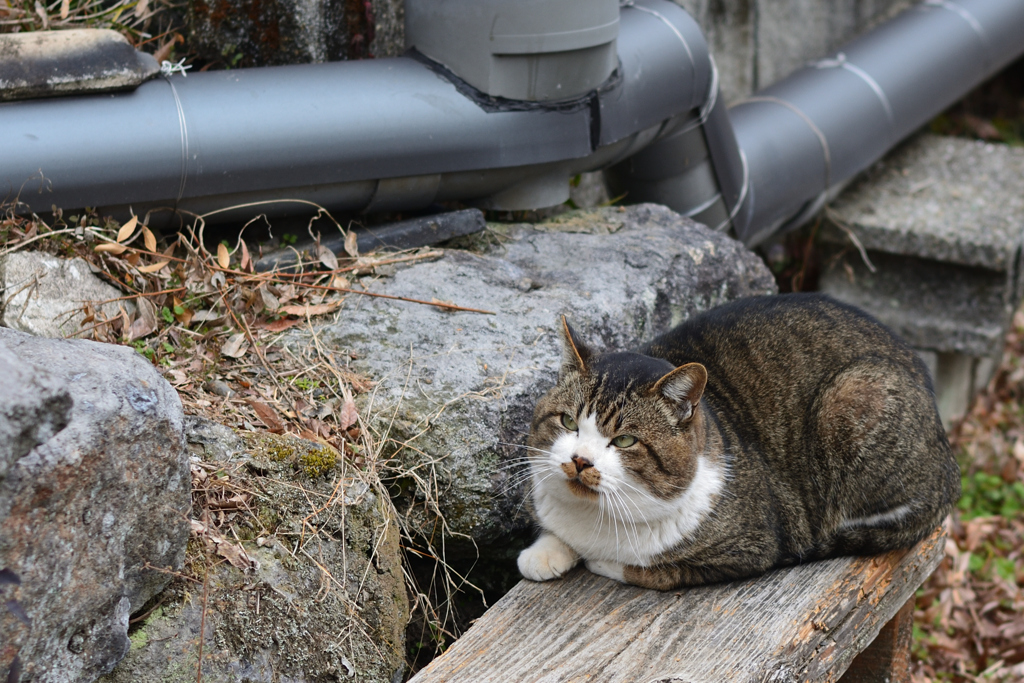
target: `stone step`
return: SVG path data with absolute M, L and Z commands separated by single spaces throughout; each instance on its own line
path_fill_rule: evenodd
M 1024 243 L 1024 149 L 926 134 L 914 138 L 877 163 L 832 205 L 822 233 L 826 261 L 820 283 L 821 290 L 868 310 L 915 346 L 933 369 L 941 414 L 947 424 L 964 413 L 974 392 L 987 383 L 1001 356 L 1004 337 L 1022 297 L 1022 247 Z

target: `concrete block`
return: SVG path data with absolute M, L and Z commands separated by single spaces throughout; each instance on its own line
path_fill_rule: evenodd
M 869 311 L 919 349 L 933 371 L 940 412 L 947 424 L 965 413 L 974 394 L 988 383 L 1001 358 L 1004 338 L 1022 298 L 1022 253 L 1024 249 L 1024 194 L 1019 190 L 1024 173 L 1024 149 L 924 134 L 901 146 L 869 171 L 835 202 L 822 233 L 826 266 L 820 280 L 820 289 Z M 875 270 L 868 268 L 857 247 L 863 247 Z
M 978 359 L 963 354 L 947 353 L 938 353 L 937 373 L 935 379 L 937 405 L 945 427 L 949 429 L 953 422 L 965 415 L 973 396 L 974 374 Z
M 1024 237 L 1024 193 L 1020 190 L 1024 171 L 1024 149 L 963 139 L 925 134 L 914 138 L 899 147 L 872 168 L 833 203 L 834 214 L 853 231 L 866 249 L 982 268 L 1011 275 L 1017 272 L 1020 248 Z M 823 236 L 830 241 L 845 244 L 846 234 L 832 227 Z
M 808 62 L 817 60 L 835 52 L 844 44 L 913 4 L 910 0 L 758 0 L 756 43 L 755 88 L 762 88 L 782 79 Z
M 808 62 L 820 59 L 834 52 L 845 43 L 913 4 L 911 0 L 673 0 L 694 16 L 704 30 L 720 73 L 723 95 L 728 102 L 735 102 L 785 77 Z
M 991 356 L 999 353 L 1014 307 L 1006 297 L 1006 275 L 995 271 L 873 251 L 867 253 L 876 271 L 872 273 L 855 249 L 831 247 L 825 250 L 826 263 L 833 262 L 823 270 L 819 283 L 821 290 L 839 299 L 863 308 L 899 334 L 916 348 L 944 353 L 958 353 L 979 357 Z
M 704 31 L 713 56 L 718 67 L 723 96 L 727 102 L 739 101 L 757 89 L 757 76 L 755 70 L 757 50 L 757 0 L 673 0 L 688 11 L 700 24 Z
M 968 355 L 955 353 L 940 353 L 918 349 L 919 355 L 927 366 L 932 377 L 936 392 L 936 401 L 940 416 L 946 429 L 950 429 L 953 424 L 967 413 L 974 395 L 987 385 L 999 363 L 1000 359 L 991 357 L 977 358 Z

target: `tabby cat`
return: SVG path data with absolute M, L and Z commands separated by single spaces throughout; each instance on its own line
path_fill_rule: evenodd
M 908 344 L 863 312 L 822 295 L 798 294 L 740 299 L 690 319 L 635 352 L 592 353 L 563 318 L 563 356 L 558 383 L 536 405 L 529 440 L 533 511 L 543 531 L 537 541 L 518 556 L 519 569 L 526 578 L 539 581 L 560 577 L 582 558 L 590 571 L 627 583 L 664 590 L 758 575 L 774 567 L 840 555 L 877 553 L 914 544 L 938 526 L 960 494 L 959 472 L 938 414 L 928 370 Z

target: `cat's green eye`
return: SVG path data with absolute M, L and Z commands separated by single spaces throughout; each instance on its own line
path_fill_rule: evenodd
M 620 435 L 611 440 L 614 445 L 619 448 L 627 448 L 637 443 L 637 437 L 630 435 Z
M 561 422 L 563 426 L 567 429 L 571 431 L 578 431 L 578 425 L 576 420 L 567 413 L 563 413 L 561 417 Z

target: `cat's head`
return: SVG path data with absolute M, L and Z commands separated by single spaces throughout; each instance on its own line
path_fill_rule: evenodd
M 597 501 L 602 495 L 621 498 L 627 506 L 640 499 L 669 502 L 683 494 L 694 477 L 703 437 L 703 417 L 700 402 L 708 377 L 704 367 L 696 362 L 676 368 L 666 361 L 634 353 L 592 353 L 563 317 L 561 324 L 563 351 L 558 383 L 539 401 L 534 414 L 529 441 L 535 484 L 558 496 Z

